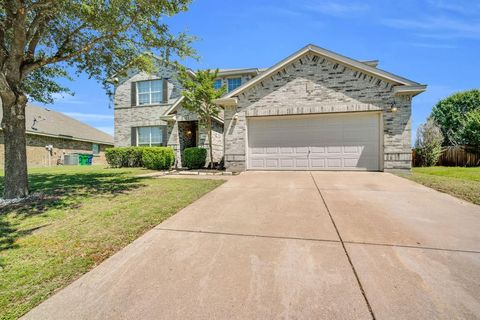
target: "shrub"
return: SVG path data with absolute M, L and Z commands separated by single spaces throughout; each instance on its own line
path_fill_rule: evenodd
M 145 147 L 141 149 L 143 154 L 142 157 L 142 161 L 145 168 L 156 170 L 165 170 L 169 169 L 173 166 L 174 162 L 174 152 L 173 148 L 169 147 Z
M 142 147 L 116 147 L 114 148 L 108 148 L 105 153 L 107 162 L 112 167 L 142 167 Z
M 442 151 L 442 147 L 443 137 L 441 130 L 432 118 L 429 118 L 426 123 L 420 126 L 417 131 L 417 136 L 416 145 L 417 153 L 420 159 L 420 164 L 423 166 L 432 166 L 437 163 Z
M 197 169 L 205 167 L 207 151 L 207 149 L 203 148 L 195 147 L 191 147 L 193 148 L 188 148 L 184 149 L 183 164 L 185 166 L 191 169 Z

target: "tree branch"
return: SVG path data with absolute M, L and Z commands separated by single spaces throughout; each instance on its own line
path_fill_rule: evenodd
M 82 47 L 68 54 L 64 52 L 65 48 L 68 43 L 61 44 L 64 47 L 60 47 L 54 55 L 50 57 L 34 61 L 30 63 L 25 64 L 22 68 L 22 78 L 26 77 L 30 73 L 36 69 L 40 68 L 46 65 L 69 60 L 76 57 L 86 53 L 93 47 L 97 44 L 103 41 L 114 38 L 119 34 L 128 30 L 136 21 L 136 15 L 129 23 L 122 28 L 115 31 L 93 39 Z M 80 32 L 81 28 L 80 27 L 84 28 L 87 27 L 82 25 L 77 28 Z M 73 35 L 73 31 L 71 34 Z

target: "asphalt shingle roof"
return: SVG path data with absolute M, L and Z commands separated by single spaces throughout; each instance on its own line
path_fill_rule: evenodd
M 62 138 L 93 142 L 104 144 L 113 144 L 113 138 L 112 136 L 86 124 L 59 112 L 54 111 L 47 108 L 40 107 L 28 104 L 26 108 L 26 132 L 30 134 L 39 134 L 55 136 Z M 2 112 L 0 112 L 0 122 L 2 118 Z

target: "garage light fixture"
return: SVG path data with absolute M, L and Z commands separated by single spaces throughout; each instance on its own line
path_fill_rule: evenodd
M 394 100 L 390 107 L 390 111 L 393 113 L 397 112 L 398 111 L 395 100 Z

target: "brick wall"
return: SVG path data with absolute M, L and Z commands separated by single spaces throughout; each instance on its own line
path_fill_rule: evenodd
M 163 116 L 181 96 L 182 89 L 178 77 L 178 72 L 173 66 L 159 65 L 159 71 L 153 75 L 142 72 L 136 73 L 133 69 L 126 78 L 122 79 L 116 88 L 114 102 L 115 107 L 114 112 L 115 134 L 114 133 L 115 146 L 130 146 L 132 127 L 149 126 L 167 126 L 167 145 L 172 147 L 175 152 L 177 166 L 181 166 L 180 138 L 178 121 L 197 121 L 197 115 L 179 105 L 176 111 L 176 121 L 170 121 L 160 120 L 160 116 Z M 164 78 L 168 79 L 168 103 L 145 106 L 131 106 L 131 88 L 132 82 L 155 79 L 162 79 Z M 214 127 L 214 131 L 212 136 L 213 140 L 214 160 L 219 162 L 223 156 L 223 124 L 216 122 Z M 206 133 L 202 126 L 199 126 L 198 141 L 198 146 L 208 146 L 208 141 L 206 138 Z M 220 116 L 223 117 L 223 110 Z
M 55 166 L 57 164 L 57 160 L 64 154 L 77 153 L 83 153 L 92 154 L 92 143 L 59 138 L 28 134 L 27 135 L 27 162 L 29 167 L 42 167 L 49 166 L 49 161 L 48 152 L 45 147 L 52 144 L 53 148 L 51 155 L 50 162 L 51 166 Z M 93 157 L 93 164 L 106 164 L 105 155 L 105 149 L 113 146 L 100 144 L 100 154 Z M 4 138 L 3 133 L 0 132 L 0 166 L 3 167 L 5 159 L 4 148 Z
M 229 171 L 240 171 L 245 170 L 246 162 L 245 146 L 247 117 L 256 116 L 297 114 L 347 112 L 382 111 L 383 119 L 384 170 L 411 169 L 411 98 L 407 96 L 394 97 L 393 92 L 394 84 L 352 69 L 337 63 L 312 54 L 306 54 L 291 63 L 277 73 L 257 84 L 238 96 L 238 107 L 226 107 L 225 112 L 225 165 Z M 394 100 L 398 109 L 395 113 L 388 111 Z M 238 114 L 238 120 L 233 120 L 234 114 Z

